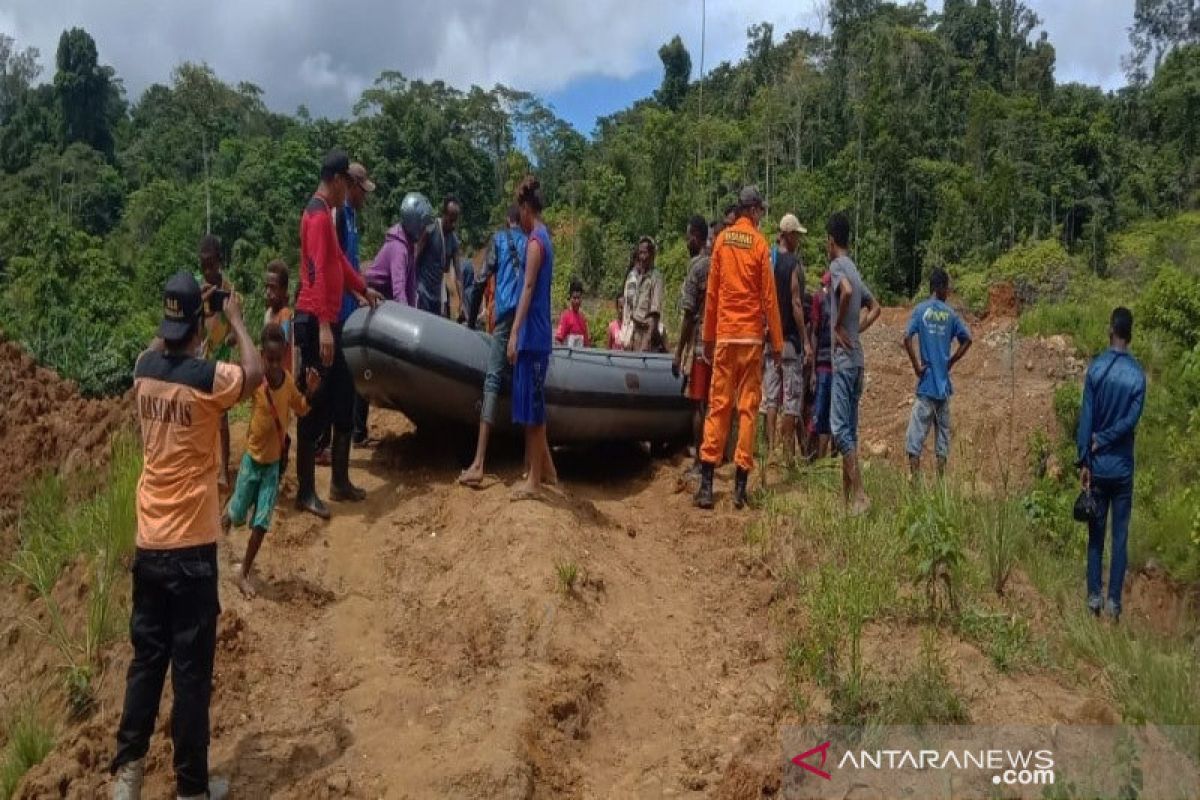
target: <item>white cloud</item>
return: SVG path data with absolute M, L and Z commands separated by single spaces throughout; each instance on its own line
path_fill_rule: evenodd
M 297 76 L 304 85 L 317 91 L 336 90 L 350 103 L 355 102 L 369 82 L 343 65 L 335 63 L 333 58 L 329 53 L 322 51 L 304 58 L 297 71 Z
M 0 28 L 24 45 L 37 45 L 49 73 L 60 32 L 66 27 L 82 25 L 96 38 L 103 61 L 114 66 L 134 97 L 149 83 L 168 81 L 171 69 L 182 60 L 205 61 L 225 80 L 259 83 L 272 107 L 289 112 L 302 102 L 318 114 L 345 115 L 361 91 L 383 70 L 396 70 L 415 78 L 439 78 L 457 86 L 504 84 L 537 92 L 552 92 L 583 76 L 598 75 L 625 78 L 647 69 L 658 69 L 657 47 L 679 32 L 699 69 L 702 0 L 595 0 L 583 3 L 560 0 L 426 2 L 422 0 L 358 0 L 337 4 L 285 0 L 4 0 Z M 1120 81 L 1119 63 L 1133 0 L 1033 0 L 1058 48 L 1060 77 L 1114 85 Z M 815 3 L 795 0 L 707 0 L 706 68 L 744 53 L 746 27 L 763 19 L 774 23 L 779 34 L 799 26 L 816 27 Z

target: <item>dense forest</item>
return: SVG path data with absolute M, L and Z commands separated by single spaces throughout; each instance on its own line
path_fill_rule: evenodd
M 830 0 L 823 32 L 799 30 L 781 34 L 765 23 L 748 29 L 745 57 L 692 80 L 692 58 L 678 36 L 662 46 L 663 82 L 654 95 L 600 121 L 589 137 L 572 128 L 534 95 L 507 87 L 460 89 L 387 71 L 362 95 L 350 120 L 313 119 L 303 106 L 292 115 L 271 112 L 253 83 L 226 84 L 205 65 L 185 63 L 132 100 L 85 30 L 63 32 L 50 75 L 37 52 L 0 34 L 0 327 L 92 394 L 119 391 L 128 384 L 131 361 L 151 332 L 165 275 L 196 263 L 196 241 L 208 228 L 223 239 L 230 274 L 238 287 L 257 299 L 263 265 L 274 256 L 296 263 L 298 211 L 314 184 L 321 152 L 337 144 L 368 165 L 380 188 L 365 213 L 364 256 L 371 256 L 407 190 L 462 198 L 467 243 L 483 243 L 521 174 L 535 168 L 547 189 L 562 266 L 557 284 L 576 274 L 593 294 L 612 296 L 625 271 L 631 243 L 642 233 L 659 237 L 668 283 L 678 283 L 685 262 L 680 236 L 690 213 L 716 216 L 743 182 L 757 182 L 766 193 L 773 218 L 792 210 L 816 232 L 833 210 L 847 209 L 855 223 L 855 250 L 868 278 L 885 297 L 911 297 L 932 265 L 946 265 L 977 293 L 997 258 L 1036 241 L 1049 242 L 1099 277 L 1111 270 L 1112 233 L 1139 221 L 1196 207 L 1200 177 L 1200 10 L 1176 0 L 1138 0 L 1126 58 L 1129 84 L 1116 92 L 1055 81 L 1055 49 L 1021 0 L 946 0 L 942 11 L 870 0 Z M 819 259 L 820 236 L 808 240 L 809 262 Z

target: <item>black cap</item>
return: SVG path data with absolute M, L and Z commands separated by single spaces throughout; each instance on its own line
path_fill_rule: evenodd
M 753 207 L 762 208 L 764 205 L 763 197 L 757 187 L 753 185 L 749 185 L 740 190 L 738 206 L 742 208 L 749 208 Z
M 201 311 L 202 299 L 200 286 L 193 275 L 186 271 L 179 271 L 168 280 L 163 295 L 163 319 L 157 334 L 166 341 L 178 342 L 190 334 Z
M 350 165 L 350 161 L 348 156 L 343 150 L 335 149 L 328 152 L 323 159 L 321 169 L 321 179 L 328 180 L 338 175 L 344 175 L 349 173 Z

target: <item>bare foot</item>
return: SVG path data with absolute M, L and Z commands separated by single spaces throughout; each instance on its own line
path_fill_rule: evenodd
M 527 481 L 525 481 L 515 487 L 510 495 L 510 501 L 515 502 L 540 499 L 541 495 L 540 491 L 540 487 L 532 484 Z
M 458 479 L 459 484 L 473 488 L 478 488 L 484 478 L 484 474 L 482 466 L 472 465 L 461 473 Z
M 238 587 L 247 600 L 255 598 L 257 593 L 252 581 L 246 574 L 240 574 L 237 583 Z

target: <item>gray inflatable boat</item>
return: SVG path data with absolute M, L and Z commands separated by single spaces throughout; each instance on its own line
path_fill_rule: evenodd
M 478 422 L 491 337 L 426 312 L 387 301 L 374 310 L 358 309 L 344 325 L 343 346 L 358 392 L 373 405 L 399 410 L 419 425 L 427 423 L 449 423 L 474 428 Z M 549 437 L 553 443 L 562 444 L 614 441 L 684 442 L 691 438 L 691 405 L 682 392 L 682 381 L 672 375 L 670 355 L 636 354 L 590 349 L 555 348 L 547 377 L 546 392 Z M 507 386 L 498 411 L 497 432 L 513 430 Z

